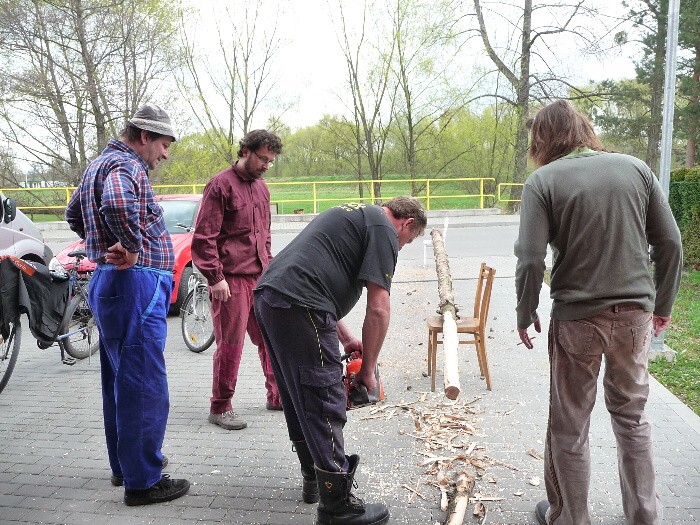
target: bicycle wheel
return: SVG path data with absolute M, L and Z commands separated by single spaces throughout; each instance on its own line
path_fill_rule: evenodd
M 94 317 L 85 297 L 82 293 L 79 293 L 72 298 L 67 307 L 64 316 L 64 320 L 59 332 L 59 337 L 58 342 L 60 347 L 72 357 L 76 359 L 83 359 L 95 353 L 99 348 L 99 335 Z
M 181 313 L 182 320 L 181 325 L 183 338 L 188 348 L 192 351 L 197 353 L 202 352 L 211 346 L 214 341 L 214 334 L 211 313 L 211 307 L 208 292 L 206 286 L 198 286 L 189 292 L 182 306 Z
M 0 335 L 0 392 L 2 392 L 10 378 L 15 366 L 21 342 L 21 326 L 19 318 L 14 323 L 10 323 L 8 336 L 5 340 Z

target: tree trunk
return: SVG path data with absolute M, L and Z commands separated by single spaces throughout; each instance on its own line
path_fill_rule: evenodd
M 530 73 L 533 38 L 532 33 L 532 15 L 533 9 L 532 0 L 525 0 L 523 8 L 521 45 L 519 52 L 519 70 L 518 74 L 511 70 L 496 53 L 489 40 L 479 0 L 473 0 L 479 26 L 479 30 L 486 52 L 498 69 L 506 78 L 516 92 L 516 99 L 515 104 L 518 117 L 518 127 L 516 131 L 515 154 L 515 160 L 513 168 L 512 183 L 522 183 L 526 179 L 527 171 L 528 133 L 525 125 L 529 116 L 529 105 L 531 85 Z M 520 188 L 515 186 L 510 189 L 510 199 L 520 199 Z M 510 211 L 517 211 L 519 203 L 510 201 L 509 206 Z
M 448 259 L 443 240 L 442 233 L 439 229 L 435 228 L 431 232 L 431 236 L 435 257 L 439 296 L 440 300 L 439 311 L 443 316 L 443 339 L 444 361 L 444 392 L 447 398 L 453 400 L 457 398 L 460 392 L 458 356 L 458 347 L 459 343 L 457 334 L 456 317 L 457 309 L 455 305 Z
M 87 92 L 91 107 L 95 126 L 97 151 L 101 151 L 106 146 L 108 141 L 104 110 L 99 96 L 98 87 L 99 82 L 97 74 L 97 67 L 93 56 L 93 52 L 90 48 L 86 26 L 86 15 L 81 0 L 73 0 L 73 7 L 75 14 L 75 27 L 76 35 L 80 48 L 80 54 L 85 68 Z

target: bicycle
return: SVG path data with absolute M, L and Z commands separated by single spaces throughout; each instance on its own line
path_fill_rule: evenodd
M 67 254 L 75 259 L 71 268 L 63 268 L 70 282 L 70 291 L 71 297 L 65 311 L 57 340 L 62 352 L 62 361 L 67 362 L 64 352 L 75 359 L 83 359 L 96 353 L 99 348 L 99 335 L 94 317 L 88 302 L 88 287 L 92 272 L 81 271 L 81 261 L 87 257 L 85 250 L 79 249 Z
M 28 313 L 30 331 L 36 338 L 38 348 L 47 349 L 57 342 L 61 350 L 61 360 L 63 364 L 72 365 L 79 359 L 92 355 L 99 347 L 97 328 L 87 301 L 87 284 L 90 275 L 79 275 L 80 262 L 87 256 L 83 250 L 70 253 L 76 259 L 71 269 L 51 270 L 41 264 L 24 261 L 12 256 L 1 258 L 10 260 L 10 266 L 2 266 L 6 270 L 14 266 L 18 271 L 16 275 L 12 272 L 2 275 L 9 280 L 8 292 L 3 297 L 3 308 L 7 308 L 0 322 L 0 393 L 4 390 L 15 368 L 22 339 L 21 313 Z M 27 280 L 39 279 L 36 286 L 27 286 Z M 19 291 L 18 297 L 12 296 Z
M 0 392 L 2 392 L 10 378 L 15 366 L 21 342 L 22 329 L 18 314 L 16 319 L 8 324 L 8 331 L 4 334 L 0 334 Z
M 186 345 L 191 352 L 202 353 L 214 343 L 214 335 L 211 311 L 211 305 L 209 297 L 207 282 L 193 264 L 193 272 L 188 281 L 188 293 L 183 303 L 180 314 L 182 335 Z

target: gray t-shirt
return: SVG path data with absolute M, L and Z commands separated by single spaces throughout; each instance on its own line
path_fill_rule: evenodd
M 375 283 L 389 291 L 397 262 L 399 247 L 396 231 L 381 206 L 350 203 L 329 209 L 320 214 L 287 246 L 274 258 L 259 280 L 256 289 L 268 288 L 281 294 L 295 304 L 336 314 L 336 319 L 341 319 L 352 309 L 359 299 L 367 281 Z
M 552 249 L 553 261 L 551 283 L 552 319 L 571 320 L 590 317 L 617 303 L 635 303 L 660 316 L 670 316 L 681 276 L 682 250 L 680 234 L 661 186 L 647 165 L 640 160 L 628 155 L 589 151 L 555 160 L 530 174 L 523 188 L 519 235 L 515 245 L 515 254 L 518 258 L 516 269 L 517 316 L 519 328 L 526 328 L 533 322 L 545 267 L 544 261 L 548 242 Z M 655 280 L 649 272 L 649 245 L 655 266 Z

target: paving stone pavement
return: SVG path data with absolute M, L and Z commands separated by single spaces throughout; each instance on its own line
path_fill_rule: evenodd
M 172 407 L 163 451 L 171 460 L 165 472 L 176 478 L 184 477 L 194 483 L 188 495 L 170 503 L 130 508 L 122 503 L 123 489 L 112 487 L 103 438 L 98 359 L 84 360 L 71 367 L 60 364 L 58 348 L 38 349 L 26 328 L 17 367 L 0 399 L 0 523 L 151 524 L 224 523 L 270 525 L 314 523 L 315 506 L 301 502 L 299 468 L 288 439 L 282 413 L 266 411 L 263 378 L 255 349 L 247 340 L 233 407 L 250 425 L 243 431 L 227 431 L 207 423 L 213 349 L 195 355 L 182 342 L 179 317 L 168 318 L 167 363 Z M 485 261 L 497 270 L 489 322 L 488 354 L 494 390 L 487 392 L 471 345 L 460 347 L 461 398 L 452 407 L 441 393 L 443 356 L 438 352 L 438 392 L 431 393 L 427 367 L 425 318 L 435 311 L 438 300 L 434 269 L 422 267 L 422 254 L 414 249 L 412 258 L 401 255 L 392 291 L 392 322 L 379 362 L 387 398 L 384 410 L 373 413 L 367 408 L 350 412 L 346 432 L 346 451 L 361 454 L 356 494 L 368 501 L 382 501 L 390 507 L 392 524 L 435 524 L 445 522 L 435 476 L 419 465 L 430 454 L 453 456 L 466 453 L 463 448 L 429 450 L 413 416 L 444 411 L 470 419 L 474 434 L 465 431 L 452 444 L 474 443 L 472 455 L 481 458 L 474 494 L 480 495 L 486 510 L 485 518 L 473 517 L 470 506 L 464 524 L 536 525 L 533 508 L 545 495 L 542 479 L 543 438 L 547 415 L 548 385 L 546 330 L 549 299 L 543 288 L 540 312 L 544 328 L 530 352 L 518 344 L 514 318 L 514 257 L 489 257 Z M 667 523 L 682 525 L 700 522 L 700 418 L 654 380 L 648 406 L 655 442 L 657 478 Z M 598 399 L 591 426 L 592 477 L 590 505 L 594 524 L 615 525 L 624 524 L 616 471 L 616 448 L 602 399 Z M 450 258 L 456 300 L 467 309 L 471 303 L 481 257 Z M 364 309 L 362 301 L 347 318 L 351 328 L 359 333 Z

